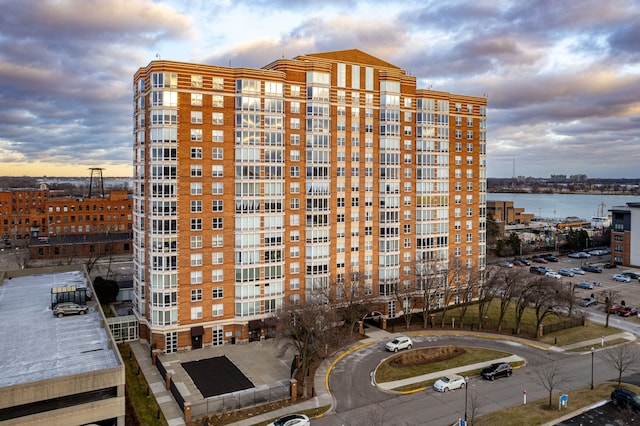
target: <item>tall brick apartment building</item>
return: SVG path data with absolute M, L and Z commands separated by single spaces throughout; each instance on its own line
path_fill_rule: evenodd
M 421 280 L 416 279 L 416 267 L 436 260 L 448 271 L 456 269 L 452 297 L 445 297 L 442 281 L 433 292 L 433 306 L 463 301 L 462 288 L 482 281 L 485 263 L 486 178 L 486 98 L 416 88 L 416 78 L 400 68 L 358 50 L 344 50 L 276 60 L 260 69 L 234 68 L 158 60 L 138 70 L 134 77 L 134 254 L 136 309 L 141 321 L 141 335 L 166 352 L 254 339 L 261 333 L 261 321 L 286 303 L 299 303 L 330 290 L 339 302 L 346 292 L 367 295 L 377 300 L 391 318 L 404 309 L 394 296 L 400 291 L 420 291 Z

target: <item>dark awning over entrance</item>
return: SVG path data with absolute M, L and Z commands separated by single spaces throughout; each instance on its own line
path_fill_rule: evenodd
M 263 321 L 261 320 L 250 320 L 248 324 L 249 330 L 256 330 L 261 328 L 263 324 Z
M 191 328 L 191 335 L 192 337 L 201 336 L 204 334 L 204 330 L 203 326 L 196 326 Z

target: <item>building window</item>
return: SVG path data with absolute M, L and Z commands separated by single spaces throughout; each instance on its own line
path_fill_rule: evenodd
M 191 105 L 194 106 L 202 106 L 203 102 L 203 96 L 202 94 L 192 93 L 191 96 Z
M 190 194 L 193 195 L 202 195 L 202 183 L 200 182 L 193 182 L 191 183 L 190 184 Z
M 191 177 L 202 177 L 202 166 L 200 165 L 191 165 L 190 167 L 190 171 Z
M 202 307 L 192 307 L 191 310 L 191 320 L 203 319 L 202 318 Z
M 219 143 L 225 142 L 224 141 L 224 131 L 222 130 L 212 130 L 212 142 Z
M 191 301 L 193 302 L 202 300 L 202 289 L 192 289 L 191 292 Z
M 213 287 L 212 290 L 212 299 L 222 299 L 224 296 L 224 291 L 223 287 Z
M 223 218 L 212 218 L 212 229 L 223 229 Z
M 215 252 L 213 253 L 212 254 L 212 265 L 220 265 L 224 263 L 224 253 L 220 252 Z
M 225 158 L 223 157 L 224 149 L 222 148 L 212 148 L 212 159 L 215 160 L 222 160 Z
M 191 123 L 194 124 L 202 124 L 203 122 L 203 118 L 202 111 L 191 111 Z
M 212 282 L 222 282 L 223 280 L 223 270 L 219 269 L 215 269 L 213 270 L 212 271 Z
M 223 113 L 218 112 L 214 112 L 213 114 L 212 112 L 212 124 L 217 125 L 223 125 L 224 123 L 224 117 Z
M 202 271 L 191 271 L 190 274 L 190 283 L 193 284 L 201 284 L 202 282 Z
M 202 236 L 198 236 L 200 235 L 196 236 L 191 236 L 190 239 L 190 248 L 193 249 L 197 249 L 202 248 Z
M 191 159 L 202 159 L 202 148 L 196 147 L 191 147 Z
M 212 316 L 215 317 L 224 316 L 224 305 L 222 304 L 213 304 L 212 307 Z
M 212 166 L 212 177 L 223 177 L 223 165 L 215 166 L 216 165 Z
M 202 201 L 200 200 L 191 200 L 191 212 L 194 213 L 201 213 L 202 211 Z
M 191 231 L 198 231 L 202 230 L 202 219 L 198 218 L 192 218 L 191 221 Z
M 219 95 L 213 95 L 212 98 L 212 107 L 221 108 L 224 106 L 224 100 L 223 96 Z
M 212 211 L 215 212 L 222 212 L 224 209 L 223 200 L 213 200 L 212 203 Z

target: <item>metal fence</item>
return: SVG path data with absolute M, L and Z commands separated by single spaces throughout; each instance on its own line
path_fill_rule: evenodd
M 193 416 L 198 417 L 208 416 L 255 406 L 277 401 L 284 401 L 290 399 L 291 392 L 289 379 L 270 385 L 265 385 L 237 392 L 207 398 L 200 402 L 193 402 L 191 405 L 191 412 Z
M 170 391 L 183 412 L 184 412 L 185 401 L 184 399 L 177 388 L 172 378 L 170 380 Z
M 162 377 L 166 380 L 167 373 L 166 369 L 158 357 L 156 357 L 156 366 Z

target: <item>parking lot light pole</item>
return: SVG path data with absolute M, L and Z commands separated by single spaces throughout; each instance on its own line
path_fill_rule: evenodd
M 468 376 L 465 376 L 464 381 L 465 379 L 465 415 L 464 413 L 465 426 L 467 423 L 467 405 L 468 387 L 468 383 L 469 379 Z
M 591 347 L 590 352 L 591 350 L 591 390 L 595 389 L 594 388 L 594 380 L 593 376 L 594 366 L 594 355 L 595 351 L 594 347 Z

